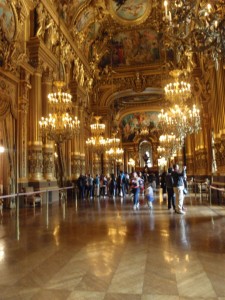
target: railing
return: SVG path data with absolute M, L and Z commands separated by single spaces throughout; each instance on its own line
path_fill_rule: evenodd
M 211 206 L 212 204 L 212 190 L 214 190 L 218 192 L 217 195 L 218 199 L 217 197 L 217 201 L 221 200 L 220 199 L 220 198 L 225 198 L 225 188 L 225 184 L 223 183 L 213 183 L 213 184 L 209 186 L 209 202 Z M 219 185 L 224 186 L 224 187 L 218 187 L 214 185 Z M 222 197 L 219 194 L 219 192 L 222 192 Z
M 210 206 L 211 206 L 213 201 L 213 197 L 212 192 L 213 190 L 218 192 L 217 195 L 216 194 L 218 204 L 221 204 L 223 199 L 225 200 L 225 183 L 219 182 L 213 182 L 211 185 L 209 182 L 200 180 L 195 180 L 191 182 L 188 182 L 188 191 L 189 189 L 189 192 L 192 187 L 192 191 L 195 195 L 195 199 L 197 196 L 197 194 L 200 194 L 200 199 L 202 200 L 204 197 L 205 196 L 207 201 L 208 201 Z M 217 187 L 220 186 L 222 187 Z
M 62 200 L 62 196 L 65 200 L 65 191 L 70 189 L 74 191 L 74 195 L 76 200 L 77 198 L 77 191 L 76 187 L 72 186 L 69 187 L 57 188 L 50 189 L 49 187 L 45 189 L 41 190 L 34 191 L 30 192 L 22 192 L 6 195 L 0 195 L 0 200 L 15 198 L 19 199 L 19 197 L 24 196 L 40 195 L 46 193 L 46 201 L 48 201 L 49 196 L 49 192 L 52 192 L 59 191 L 60 199 L 58 200 Z
M 12 208 L 16 208 L 16 215 L 15 213 L 16 221 L 16 237 L 18 241 L 20 238 L 20 217 L 19 219 L 20 213 L 20 197 L 26 197 L 34 195 L 40 195 L 46 193 L 46 226 L 48 229 L 49 225 L 49 192 L 59 191 L 60 196 L 59 200 L 62 205 L 63 209 L 63 215 L 65 219 L 65 208 L 67 196 L 67 190 L 71 190 L 74 191 L 74 200 L 77 201 L 77 191 L 76 186 L 69 186 L 71 187 L 55 188 L 50 189 L 49 187 L 44 190 L 41 190 L 29 192 L 22 192 L 8 195 L 4 195 L 0 196 L 1 203 L 3 200 L 8 199 L 16 198 L 16 204 L 14 201 L 14 207 L 10 207 Z M 0 212 L 0 215 L 2 215 L 2 212 Z M 33 207 L 35 208 L 35 203 Z
M 207 200 L 208 198 L 209 184 L 210 183 L 205 180 L 198 180 L 194 179 L 193 181 L 188 181 L 188 189 L 189 193 L 191 188 L 192 189 L 192 193 L 196 194 L 195 195 L 195 199 L 197 196 L 197 194 L 200 194 L 200 199 L 202 200 L 204 195 L 205 195 Z

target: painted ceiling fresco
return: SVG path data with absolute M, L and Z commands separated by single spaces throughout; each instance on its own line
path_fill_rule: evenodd
M 158 121 L 158 112 L 143 112 L 141 113 L 137 112 L 139 113 L 130 114 L 125 116 L 122 120 L 120 124 L 120 128 L 122 132 L 122 141 L 125 142 L 132 142 L 134 138 L 138 131 L 139 130 L 144 127 L 154 126 L 157 125 Z
M 84 13 L 80 15 L 76 22 L 76 27 L 79 32 L 80 32 L 86 28 L 88 25 L 89 27 L 90 22 L 93 22 L 94 17 L 94 13 L 93 6 L 92 8 L 91 6 L 87 8 Z
M 0 19 L 2 28 L 7 39 L 7 40 L 11 41 L 15 35 L 16 31 L 16 20 L 15 13 L 12 6 L 11 6 L 9 1 L 3 0 L 1 0 L 0 3 Z
M 125 66 L 145 64 L 152 63 L 160 59 L 160 55 L 158 39 L 158 34 L 150 28 L 141 30 L 121 32 L 112 38 L 111 45 L 112 50 L 111 57 L 109 53 L 103 56 L 101 63 L 100 61 L 100 66 L 103 67 L 108 64 L 112 60 L 113 66 Z
M 111 6 L 113 14 L 116 16 L 118 21 L 128 21 L 126 22 L 135 21 L 139 19 L 140 19 L 148 13 L 151 1 L 147 0 L 127 0 L 123 5 L 119 5 L 118 1 L 110 1 Z
M 146 63 L 148 64 L 154 62 L 159 59 L 158 33 L 149 28 L 153 26 L 148 22 L 147 29 L 140 28 L 139 26 L 149 19 L 153 6 L 153 0 L 128 0 L 124 1 L 116 0 L 51 0 L 60 9 L 61 15 L 65 23 L 69 28 L 72 35 L 85 57 L 90 61 L 97 61 L 100 67 L 105 67 L 106 65 L 113 64 L 113 66 L 134 66 Z

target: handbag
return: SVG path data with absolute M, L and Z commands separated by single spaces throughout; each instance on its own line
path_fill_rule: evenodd
M 184 195 L 188 194 L 188 190 L 185 188 L 184 187 L 183 192 Z

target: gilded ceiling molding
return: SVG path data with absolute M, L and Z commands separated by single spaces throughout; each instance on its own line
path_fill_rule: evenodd
M 76 7 L 76 11 L 72 11 L 71 14 L 73 14 L 73 18 L 72 19 L 71 24 L 74 24 L 75 26 L 78 17 L 89 7 L 92 1 L 93 0 L 86 0 L 88 1 L 84 1 L 86 2 L 82 4 L 77 8 Z
M 37 20 L 39 23 L 39 27 L 40 31 L 37 36 L 41 37 L 47 48 L 52 51 L 57 56 L 58 38 L 59 34 L 58 13 L 55 8 L 56 4 L 52 5 L 49 4 L 49 1 L 38 1 L 35 8 L 38 14 L 39 11 L 39 21 Z M 64 20 L 60 19 L 61 22 L 60 27 L 62 38 L 62 59 L 67 62 L 69 61 L 71 63 L 75 58 L 79 58 L 85 67 L 87 73 L 89 74 L 89 66 L 88 62 L 81 51 L 79 49 L 78 45 L 70 33 L 68 26 L 68 24 L 65 24 Z

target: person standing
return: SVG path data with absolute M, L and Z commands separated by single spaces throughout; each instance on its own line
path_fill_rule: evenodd
M 96 174 L 96 176 L 94 180 L 94 184 L 96 188 L 96 196 L 99 197 L 100 197 L 100 178 L 98 174 Z
M 88 194 L 91 200 L 93 197 L 93 184 L 94 180 L 91 174 L 89 174 L 87 179 L 88 183 Z
M 131 186 L 132 192 L 134 196 L 133 209 L 135 210 L 139 208 L 139 201 L 140 185 L 140 180 L 136 171 L 135 173 L 134 171 L 133 176 L 133 177 L 131 181 Z
M 175 212 L 176 209 L 175 204 L 175 198 L 173 186 L 173 179 L 171 174 L 173 170 L 172 168 L 168 168 L 168 171 L 165 178 L 167 194 L 168 198 L 168 210 L 172 209 L 171 208 L 171 204 Z
M 176 213 L 181 214 L 185 214 L 185 211 L 183 210 L 184 194 L 183 189 L 184 191 L 184 180 L 186 177 L 186 166 L 183 167 L 183 171 L 181 172 L 179 172 L 179 165 L 177 164 L 176 163 L 173 167 L 174 170 L 173 170 L 171 175 L 173 180 L 173 186 L 175 194 L 176 200 Z
M 148 206 L 151 210 L 153 207 L 152 202 L 153 204 L 154 198 L 153 189 L 150 183 L 148 182 L 146 182 L 145 185 L 145 197 L 147 201 Z

